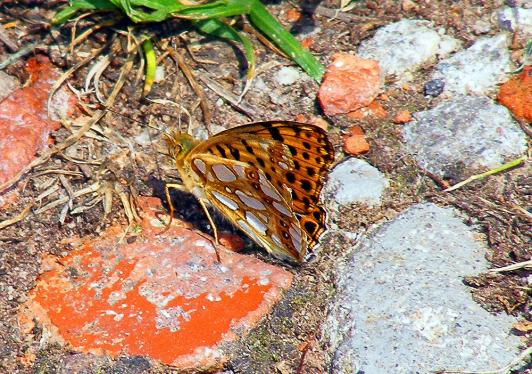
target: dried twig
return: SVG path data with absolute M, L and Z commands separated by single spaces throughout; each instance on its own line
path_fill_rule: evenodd
M 507 272 L 521 269 L 525 269 L 529 270 L 532 269 L 532 260 L 527 260 L 529 261 L 525 261 L 498 268 L 490 269 L 489 271 L 490 273 L 494 273 Z
M 51 119 L 51 103 L 54 93 L 59 89 L 66 79 L 67 79 L 76 71 L 82 66 L 86 64 L 92 60 L 97 56 L 104 50 L 115 42 L 116 38 L 114 36 L 107 44 L 100 48 L 93 50 L 90 55 L 81 61 L 76 64 L 68 70 L 55 82 L 50 91 L 47 104 L 47 109 L 48 115 Z
M 192 72 L 188 66 L 185 62 L 181 54 L 172 48 L 167 48 L 170 55 L 178 65 L 181 70 L 187 79 L 193 90 L 200 100 L 200 105 L 202 110 L 204 122 L 205 122 L 208 131 L 210 134 L 210 126 L 212 119 L 206 96 L 203 90 L 199 85 L 196 80 Z
M 218 95 L 226 100 L 229 104 L 242 113 L 246 115 L 253 120 L 258 117 L 261 113 L 258 109 L 254 108 L 249 105 L 239 101 L 239 97 L 230 92 L 226 90 L 219 84 L 210 78 L 204 75 L 200 75 L 199 77 L 202 82 L 206 84 L 208 88 L 209 88 L 213 91 Z
M 33 201 L 32 203 L 28 204 L 20 213 L 9 219 L 2 221 L 0 221 L 0 230 L 11 225 L 16 223 L 22 220 L 26 217 L 27 217 L 33 205 Z

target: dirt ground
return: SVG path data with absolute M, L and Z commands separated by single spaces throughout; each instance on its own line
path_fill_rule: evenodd
M 337 159 L 342 159 L 342 133 L 355 124 L 363 127 L 371 150 L 362 157 L 393 181 L 381 207 L 348 206 L 341 216 L 348 218 L 336 223 L 340 228 L 362 233 L 373 224 L 389 220 L 414 202 L 427 201 L 458 208 L 472 217 L 470 223 L 481 226 L 490 246 L 489 261 L 496 267 L 530 259 L 530 224 L 525 215 L 516 215 L 510 207 L 517 205 L 525 208 L 530 206 L 532 185 L 529 169 L 519 168 L 499 176 L 471 184 L 454 194 L 442 194 L 438 178 L 421 172 L 401 145 L 400 125 L 392 123 L 393 115 L 400 110 L 418 111 L 431 107 L 431 101 L 422 92 L 426 72 L 423 68 L 408 87 L 395 87 L 389 81 L 385 93 L 388 98 L 379 100 L 389 115 L 384 119 L 368 118 L 355 122 L 343 116 L 327 118 L 321 111 L 315 99 L 318 85 L 310 79 L 302 79 L 293 86 L 279 87 L 272 76 L 282 66 L 292 65 L 290 61 L 270 51 L 253 37 L 257 50 L 258 76 L 270 87 L 275 87 L 275 96 L 251 89 L 242 102 L 257 112 L 252 119 L 226 103 L 221 105 L 220 97 L 211 90 L 206 90 L 206 102 L 212 117 L 209 127 L 215 131 L 253 121 L 277 119 L 293 120 L 302 113 L 306 118 L 321 117 L 329 121 L 329 134 L 337 152 Z M 91 158 L 104 161 L 99 165 L 84 163 L 83 168 L 64 155 L 57 155 L 24 178 L 19 184 L 25 186 L 16 203 L 0 213 L 0 221 L 15 215 L 43 191 L 54 175 L 48 174 L 28 179 L 34 173 L 51 168 L 81 172 L 67 178 L 75 191 L 88 186 L 98 179 L 126 181 L 130 191 L 143 195 L 163 197 L 162 183 L 177 178 L 165 153 L 161 131 L 191 122 L 190 132 L 206 134 L 205 118 L 197 96 L 182 73 L 168 56 L 160 62 L 166 72 L 164 80 L 156 84 L 147 98 L 141 97 L 142 85 L 136 78 L 139 61 L 137 56 L 134 70 L 101 126 L 109 131 L 97 137 L 83 137 L 70 151 L 79 155 L 89 149 Z M 0 231 L 0 284 L 10 289 L 9 295 L 0 295 L 0 372 L 58 372 L 71 352 L 58 346 L 39 347 L 42 332 L 37 328 L 28 336 L 21 336 L 17 329 L 16 311 L 34 285 L 39 272 L 40 258 L 47 254 L 63 255 L 70 250 L 69 239 L 96 234 L 112 223 L 128 223 L 124 210 L 115 195 L 111 212 L 102 223 L 102 203 L 76 216 L 67 215 L 63 225 L 59 221 L 61 206 L 30 217 Z M 227 368 L 239 372 L 296 372 L 300 367 L 310 374 L 327 370 L 326 343 L 321 339 L 320 330 L 328 301 L 334 293 L 334 265 L 346 256 L 334 233 L 324 236 L 319 256 L 298 269 L 279 263 L 295 275 L 295 284 L 266 320 L 246 337 Z M 503 2 L 474 0 L 420 2 L 420 7 L 402 7 L 403 1 L 360 1 L 353 10 L 333 16 L 339 2 L 269 2 L 269 9 L 296 35 L 313 30 L 311 50 L 325 65 L 336 52 L 353 52 L 363 39 L 371 36 L 377 27 L 405 18 L 429 20 L 469 46 L 478 36 L 473 31 L 474 22 L 488 17 Z M 18 21 L 17 39 L 22 47 L 38 41 L 41 45 L 33 52 L 46 55 L 61 69 L 66 70 L 80 60 L 83 54 L 102 46 L 116 29 L 125 30 L 125 25 L 102 29 L 93 34 L 72 53 L 68 52 L 71 27 L 50 30 L 46 21 L 64 1 L 4 0 L 0 6 L 0 22 Z M 205 75 L 215 80 L 227 91 L 237 95 L 242 91 L 244 70 L 241 51 L 229 44 L 199 35 L 183 23 L 173 22 L 160 26 L 151 26 L 146 30 L 159 38 L 158 49 L 167 41 L 174 44 L 196 76 Z M 466 279 L 476 300 L 490 311 L 510 313 L 525 321 L 532 321 L 530 287 L 526 282 L 527 272 L 521 271 Z M 175 192 L 178 217 L 209 233 L 208 223 L 194 198 Z M 145 363 L 100 361 L 95 358 L 86 362 L 87 370 L 98 362 L 98 372 L 134 372 Z M 101 78 L 106 91 L 112 87 L 127 56 L 119 52 Z M 23 65 L 27 55 L 4 70 L 25 82 Z M 247 253 L 269 262 L 276 262 L 247 240 Z M 68 82 L 80 88 L 89 69 L 83 66 Z M 303 7 L 304 13 L 299 21 L 287 22 L 286 11 Z M 157 98 L 176 101 L 182 109 L 149 101 Z M 122 139 L 139 139 L 148 139 L 130 150 Z M 71 133 L 62 128 L 53 135 L 59 143 Z M 95 24 L 91 17 L 79 21 L 78 31 Z M 33 351 L 38 352 L 35 362 L 27 366 L 24 358 Z M 231 225 L 218 216 L 217 222 L 223 230 L 234 230 Z M 43 205 L 58 198 L 58 191 L 44 198 Z M 171 369 L 154 365 L 150 371 L 163 372 Z M 512 56 L 517 59 L 523 46 L 516 45 Z M 87 102 L 96 102 L 94 95 L 88 95 Z M 0 53 L 8 52 L 0 42 Z M 204 63 L 213 59 L 217 64 Z

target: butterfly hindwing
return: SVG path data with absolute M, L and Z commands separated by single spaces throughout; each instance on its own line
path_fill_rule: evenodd
M 204 193 L 210 203 L 219 210 L 256 242 L 277 257 L 302 261 L 308 246 L 306 234 L 302 231 L 299 220 L 284 197 L 270 182 L 262 170 L 248 163 L 221 157 L 206 153 L 207 154 L 191 154 L 190 161 L 193 170 L 202 180 Z

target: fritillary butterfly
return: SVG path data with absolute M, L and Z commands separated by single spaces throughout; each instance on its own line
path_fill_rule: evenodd
M 248 124 L 221 132 L 204 141 L 198 140 L 183 132 L 173 132 L 166 137 L 170 155 L 175 159 L 175 163 L 183 184 L 166 184 L 166 193 L 172 217 L 174 211 L 169 194 L 169 188 L 176 188 L 193 194 L 198 200 L 209 218 L 217 244 L 219 239 L 216 228 L 206 208 L 210 203 L 259 245 L 278 258 L 299 262 L 303 261 L 309 247 L 314 247 L 325 228 L 326 212 L 319 205 L 319 196 L 325 177 L 334 159 L 334 150 L 324 130 L 313 125 L 284 121 L 273 121 Z

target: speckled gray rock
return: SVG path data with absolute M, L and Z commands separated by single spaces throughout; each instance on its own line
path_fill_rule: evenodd
M 507 161 L 522 154 L 526 149 L 526 136 L 512 118 L 508 110 L 503 106 L 495 104 L 492 100 L 484 97 L 470 97 L 466 96 L 442 103 L 431 110 L 415 113 L 414 120 L 406 124 L 403 128 L 403 135 L 406 145 L 407 151 L 413 155 L 418 165 L 431 172 L 446 178 L 461 179 L 475 173 L 478 169 L 495 167 Z
M 505 7 L 494 14 L 497 20 L 497 22 L 500 28 L 509 31 L 514 32 L 514 31 L 526 38 L 532 37 L 532 8 L 528 9 L 516 7 L 514 8 L 509 7 Z
M 431 22 L 418 20 L 403 20 L 383 27 L 376 32 L 373 38 L 363 42 L 357 51 L 360 57 L 378 60 L 381 68 L 382 74 L 387 75 L 395 74 L 399 82 L 406 82 L 413 78 L 411 72 L 424 63 L 435 60 L 436 56 L 443 57 L 456 50 L 460 47 L 460 42 L 431 27 Z
M 484 37 L 479 39 L 468 49 L 461 51 L 446 59 L 439 62 L 435 68 L 431 79 L 443 79 L 445 83 L 444 92 L 443 94 L 447 96 L 462 95 L 485 95 L 495 90 L 498 84 L 509 79 L 508 73 L 512 70 L 509 52 L 507 47 L 508 39 L 504 32 L 493 37 Z
M 331 344 L 332 366 L 334 373 L 352 373 L 361 372 L 375 374 L 427 373 L 441 369 L 485 370 L 502 366 L 518 354 L 519 338 L 509 333 L 516 318 L 504 314 L 492 315 L 472 300 L 469 289 L 462 282 L 464 276 L 473 275 L 486 270 L 485 249 L 475 237 L 474 232 L 456 216 L 455 210 L 427 203 L 413 206 L 375 232 L 372 236 L 361 241 L 347 264 L 338 269 L 337 294 L 323 329 Z
M 345 205 L 356 202 L 360 202 L 365 203 L 369 206 L 379 205 L 381 200 L 381 196 L 384 190 L 388 185 L 388 181 L 380 171 L 364 161 L 353 157 L 350 157 L 336 166 L 328 175 L 328 179 L 322 191 L 321 200 L 330 207 L 332 211 L 336 209 L 338 205 Z

